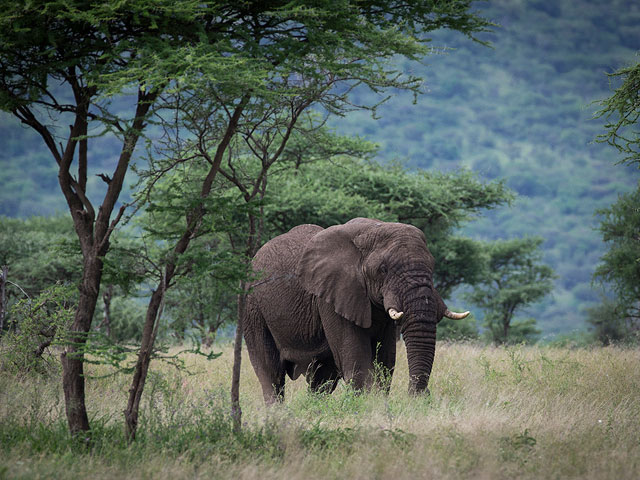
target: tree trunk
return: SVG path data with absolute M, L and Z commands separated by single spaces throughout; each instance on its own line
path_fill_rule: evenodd
M 507 343 L 508 334 L 509 324 L 510 323 L 508 319 L 506 317 L 503 321 L 503 336 L 502 343 Z
M 215 324 L 214 323 L 210 323 L 207 330 L 203 344 L 208 348 L 212 346 L 216 336 L 216 331 L 221 322 L 220 323 L 221 317 L 221 313 L 218 313 Z
M 242 356 L 243 322 L 246 307 L 247 293 L 247 285 L 245 281 L 242 281 L 240 287 L 241 292 L 238 296 L 237 323 L 234 346 L 234 359 L 232 375 L 231 397 L 233 426 L 235 432 L 238 433 L 241 429 L 241 421 L 242 413 L 239 398 L 239 391 L 240 375 Z M 249 230 L 245 247 L 245 255 L 249 262 L 248 271 L 251 267 L 251 259 L 255 254 L 261 239 L 262 231 L 262 206 L 260 211 L 261 215 L 260 220 L 256 228 L 256 217 L 249 213 Z M 264 179 L 260 198 L 263 199 L 266 186 L 266 179 Z
M 166 290 L 166 281 L 163 280 L 160 286 L 153 293 L 147 309 L 145 324 L 143 330 L 141 345 L 131 386 L 129 390 L 129 398 L 127 407 L 124 412 L 127 437 L 129 441 L 135 440 L 138 423 L 140 402 L 144 387 L 149 367 L 159 323 L 159 317 L 161 316 L 164 297 Z
M 6 305 L 6 285 L 8 274 L 8 268 L 5 264 L 2 268 L 0 275 L 0 336 L 2 335 L 6 313 L 7 306 Z
M 232 375 L 231 398 L 231 411 L 233 422 L 233 426 L 234 432 L 239 433 L 241 429 L 242 413 L 239 398 L 239 391 L 240 375 L 242 355 L 242 343 L 243 339 L 242 322 L 246 306 L 246 297 L 245 282 L 241 282 L 241 289 L 242 293 L 238 294 L 237 323 L 234 345 L 234 357 Z
M 102 261 L 100 257 L 93 256 L 85 259 L 83 271 L 83 278 L 79 290 L 79 301 L 73 322 L 69 331 L 69 342 L 61 356 L 61 362 L 63 370 L 63 386 L 66 412 L 71 435 L 90 430 L 85 401 L 84 374 L 83 368 L 84 360 L 84 349 L 97 301 L 102 272 Z
M 104 326 L 105 330 L 106 336 L 110 338 L 111 334 L 110 318 L 111 320 L 110 311 L 111 301 L 113 294 L 113 284 L 109 284 L 103 294 L 103 298 L 104 310 L 103 320 L 100 327 Z

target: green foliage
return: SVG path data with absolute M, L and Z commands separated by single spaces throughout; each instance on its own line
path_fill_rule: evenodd
M 529 319 L 513 322 L 516 312 L 541 299 L 552 290 L 554 273 L 551 267 L 540 263 L 541 255 L 539 248 L 542 242 L 542 238 L 527 238 L 493 242 L 486 246 L 486 263 L 483 278 L 473 291 L 465 295 L 470 301 L 485 309 L 484 325 L 493 341 L 497 343 L 509 343 L 532 340 L 540 331 L 535 328 L 535 319 Z
M 638 317 L 640 313 L 636 304 L 640 301 L 640 182 L 637 189 L 633 192 L 619 196 L 618 201 L 609 207 L 598 211 L 601 218 L 600 229 L 604 242 L 610 247 L 602 257 L 601 263 L 595 271 L 594 278 L 603 283 L 612 285 L 620 304 L 626 304 L 630 315 Z M 630 312 L 636 311 L 635 316 Z
M 406 222 L 411 223 L 424 230 L 429 240 L 435 237 L 440 233 L 459 226 L 472 218 L 484 209 L 490 209 L 511 201 L 513 195 L 501 181 L 484 184 L 470 171 L 447 173 L 420 171 L 413 172 L 398 164 L 385 165 L 372 161 L 338 157 L 333 160 L 316 162 L 297 169 L 290 169 L 277 181 L 283 183 L 283 188 L 275 188 L 273 194 L 278 196 L 282 190 L 285 199 L 278 201 L 278 212 L 272 212 L 265 208 L 267 219 L 279 231 L 285 231 L 301 223 L 315 223 L 325 226 L 346 221 L 353 217 L 353 212 L 360 208 L 364 210 L 362 216 L 379 214 L 381 220 Z M 295 202 L 294 196 L 311 190 L 316 200 L 310 198 L 311 208 L 304 209 L 305 201 Z M 342 209 L 335 212 L 343 204 Z
M 206 346 L 211 346 L 216 337 L 218 329 L 236 321 L 236 298 L 234 294 L 237 289 L 237 283 L 232 283 L 229 278 L 223 279 L 217 277 L 209 271 L 199 274 L 191 273 L 179 279 L 174 287 L 168 293 L 165 307 L 171 323 L 167 326 L 177 338 L 183 340 L 190 335 L 197 335 L 201 343 Z M 229 265 L 230 269 L 237 263 L 237 272 L 244 272 L 244 267 L 237 258 L 235 263 Z
M 592 334 L 597 342 L 604 345 L 615 344 L 622 344 L 632 345 L 640 343 L 640 330 L 637 319 L 628 314 L 632 307 L 625 305 L 621 305 L 616 301 L 605 298 L 601 303 L 587 310 L 587 320 L 590 325 L 592 330 Z
M 607 121 L 605 128 L 607 132 L 598 136 L 598 141 L 605 142 L 614 147 L 625 156 L 619 163 L 637 164 L 640 169 L 640 125 L 638 121 L 640 117 L 640 62 L 628 67 L 622 68 L 609 75 L 611 81 L 620 80 L 621 84 L 610 97 L 599 102 L 602 107 L 596 116 L 604 117 Z
M 25 220 L 0 217 L 0 265 L 8 265 L 8 279 L 19 286 L 8 284 L 8 298 L 22 298 L 25 293 L 31 296 L 36 296 L 43 290 L 60 281 L 74 283 L 80 280 L 80 253 L 78 243 L 74 236 L 73 225 L 70 217 L 66 216 L 46 217 L 32 217 Z
M 239 282 L 247 276 L 246 260 L 242 252 L 235 251 L 227 238 L 229 234 L 244 231 L 244 214 L 254 205 L 245 205 L 238 192 L 215 185 L 214 194 L 203 200 L 200 194 L 202 179 L 206 177 L 207 165 L 193 161 L 180 168 L 175 168 L 152 180 L 154 185 L 152 190 L 136 193 L 145 196 L 146 209 L 134 220 L 141 231 L 140 245 L 144 247 L 144 260 L 146 267 L 147 277 L 159 283 L 162 278 L 162 268 L 168 261 L 175 262 L 176 267 L 165 300 L 166 313 L 169 319 L 169 327 L 179 339 L 198 333 L 203 344 L 210 345 L 218 328 L 235 317 L 235 299 Z M 174 248 L 188 227 L 191 213 L 199 203 L 204 207 L 206 213 L 189 243 L 189 248 L 176 258 Z
M 142 336 L 142 328 L 144 323 L 145 311 L 144 304 L 137 300 L 123 296 L 116 296 L 112 301 L 110 315 L 110 340 L 116 343 L 135 342 L 139 343 Z
M 534 318 L 513 320 L 509 326 L 508 338 L 507 342 L 512 344 L 523 343 L 533 343 L 538 340 L 542 331 L 537 326 L 537 320 Z M 495 341 L 496 337 L 501 338 L 502 332 L 496 332 L 496 328 L 490 328 L 491 335 L 490 340 Z
M 0 370 L 6 370 L 21 374 L 32 371 L 43 373 L 53 365 L 49 362 L 51 355 L 50 346 L 61 344 L 66 337 L 66 332 L 74 316 L 76 289 L 71 285 L 56 284 L 43 290 L 37 297 L 22 299 L 12 306 L 9 329 L 2 338 L 0 346 Z
M 297 225 L 307 223 L 317 224 L 325 227 L 346 222 L 352 218 L 360 216 L 413 224 L 424 231 L 429 247 L 437 260 L 435 283 L 442 296 L 447 297 L 461 283 L 474 284 L 479 280 L 482 269 L 482 244 L 467 238 L 454 236 L 452 232 L 485 210 L 510 202 L 514 195 L 499 181 L 483 184 L 469 170 L 446 174 L 423 171 L 412 172 L 396 164 L 384 165 L 358 157 L 355 150 L 352 157 L 339 156 L 302 165 L 295 169 L 289 169 L 270 179 L 270 187 L 265 198 L 264 213 L 267 238 L 283 233 Z M 361 148 L 366 157 L 371 147 L 363 142 Z
M 12 316 L 18 312 L 10 308 L 18 301 L 37 297 L 58 283 L 75 284 L 80 281 L 80 271 L 81 257 L 77 240 L 74 239 L 72 222 L 68 216 L 46 217 L 34 217 L 24 220 L 0 217 L 0 266 L 7 266 L 6 301 L 5 309 L 6 315 L 3 328 L 7 329 L 14 320 Z M 33 338 L 32 342 L 39 342 L 39 338 Z
M 598 210 L 597 213 L 601 218 L 599 227 L 603 240 L 608 247 L 594 273 L 593 279 L 604 287 L 611 286 L 615 295 L 615 301 L 605 300 L 602 305 L 592 308 L 589 312 L 589 322 L 593 326 L 596 339 L 605 344 L 622 341 L 629 342 L 637 341 L 640 336 L 640 181 L 635 190 L 627 194 L 619 195 L 617 201 L 607 208 Z M 598 136 L 598 141 L 605 142 L 614 147 L 625 156 L 620 163 L 636 164 L 640 169 L 640 134 L 638 121 L 640 117 L 640 62 L 616 72 L 611 77 L 621 77 L 622 83 L 610 97 L 600 102 L 602 109 L 598 114 L 605 117 L 609 123 L 605 125 L 607 132 Z

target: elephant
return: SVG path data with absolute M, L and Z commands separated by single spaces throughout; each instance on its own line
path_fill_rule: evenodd
M 457 320 L 470 314 L 450 312 L 433 285 L 434 259 L 427 247 L 423 231 L 411 225 L 357 217 L 344 224 L 325 228 L 310 224 L 300 225 L 264 244 L 253 257 L 252 266 L 257 278 L 250 284 L 243 316 L 243 333 L 252 365 L 261 385 L 265 402 L 271 404 L 284 399 L 285 374 L 294 380 L 304 373 L 311 390 L 333 392 L 340 378 L 352 383 L 356 389 L 368 389 L 376 384 L 375 364 L 383 365 L 392 375 L 396 358 L 396 323 L 400 328 L 407 350 L 411 393 L 426 392 L 435 354 L 436 324 L 445 316 Z

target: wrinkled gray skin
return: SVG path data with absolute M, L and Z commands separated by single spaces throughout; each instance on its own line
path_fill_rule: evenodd
M 410 225 L 359 218 L 344 224 L 324 229 L 315 225 L 301 225 L 265 244 L 254 257 L 253 267 L 260 277 L 251 287 L 244 322 L 244 334 L 252 364 L 262 387 L 265 403 L 273 403 L 284 395 L 285 374 L 294 379 L 304 373 L 312 390 L 333 391 L 339 378 L 351 381 L 356 388 L 369 388 L 374 382 L 374 361 L 379 362 L 392 372 L 395 364 L 396 346 L 395 323 L 387 313 L 391 308 L 405 313 L 399 321 L 407 350 L 410 379 L 409 391 L 416 393 L 426 391 L 435 353 L 436 326 L 447 308 L 433 285 L 434 259 L 427 248 L 424 234 L 418 229 Z

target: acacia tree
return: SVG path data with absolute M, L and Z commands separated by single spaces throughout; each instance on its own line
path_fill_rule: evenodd
M 588 320 L 595 329 L 596 337 L 605 344 L 614 341 L 637 340 L 640 330 L 640 182 L 635 191 L 619 196 L 618 200 L 608 208 L 597 211 L 601 218 L 600 227 L 604 242 L 609 246 L 594 273 L 594 280 L 605 286 L 611 286 L 615 295 L 615 299 L 605 300 L 603 304 L 590 310 Z M 623 157 L 620 162 L 640 167 L 640 133 L 638 129 L 640 116 L 640 62 L 635 65 L 624 68 L 610 75 L 614 79 L 620 79 L 621 83 L 612 96 L 601 102 L 602 108 L 597 115 L 606 119 L 606 132 L 597 137 L 598 141 L 607 143 L 616 148 Z
M 541 299 L 552 290 L 554 274 L 552 268 L 540 262 L 541 253 L 539 247 L 544 239 L 540 238 L 525 238 L 521 239 L 500 240 L 486 245 L 486 265 L 479 284 L 475 286 L 473 291 L 467 295 L 468 299 L 485 310 L 484 324 L 495 344 L 516 341 L 530 340 L 540 332 L 535 328 L 535 319 L 529 319 L 514 321 L 515 314 L 528 305 Z
M 621 341 L 632 339 L 635 333 L 636 340 L 640 331 L 640 185 L 635 191 L 628 194 L 620 195 L 618 201 L 609 207 L 598 211 L 602 218 L 599 228 L 609 249 L 603 256 L 594 274 L 594 278 L 602 283 L 611 285 L 616 296 L 615 302 L 607 302 L 610 308 L 593 311 L 590 320 L 596 329 L 596 335 L 604 344 L 614 340 Z
M 0 2 L 0 108 L 12 114 L 39 134 L 57 166 L 60 188 L 67 202 L 82 253 L 82 277 L 78 287 L 79 300 L 70 329 L 70 342 L 61 356 L 66 412 L 71 432 L 89 431 L 89 425 L 84 396 L 83 352 L 98 298 L 104 258 L 109 249 L 111 235 L 125 212 L 126 205 L 117 206 L 132 155 L 160 93 L 177 77 L 185 82 L 189 75 L 202 73 L 202 65 L 227 70 L 229 61 L 219 43 L 228 41 L 235 33 L 228 26 L 234 22 L 223 15 L 227 5 L 206 5 L 196 2 L 141 1 L 137 2 L 35 0 L 31 2 Z M 95 168 L 90 153 L 94 137 L 107 135 L 120 144 L 120 152 L 105 172 Z M 106 185 L 91 192 L 89 172 L 99 174 Z M 236 74 L 239 78 L 243 71 L 237 68 Z

